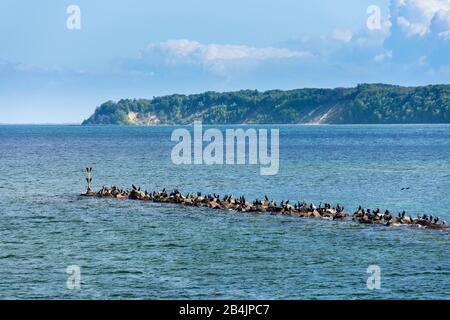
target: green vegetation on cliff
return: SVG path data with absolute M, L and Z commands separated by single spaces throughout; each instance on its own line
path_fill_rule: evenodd
M 319 89 L 299 89 L 286 91 L 276 90 L 261 92 L 254 90 L 246 90 L 225 93 L 207 92 L 201 94 L 185 95 L 177 94 L 146 99 L 127 99 L 116 102 L 109 101 L 102 104 L 91 117 L 83 122 L 84 125 L 120 124 L 188 124 L 196 120 L 202 120 L 204 124 L 231 124 L 252 123 L 267 124 L 280 123 L 293 124 L 297 123 L 372 124 L 395 123 L 450 123 L 450 85 L 432 85 L 420 87 L 407 87 L 379 84 L 363 84 L 353 88 Z

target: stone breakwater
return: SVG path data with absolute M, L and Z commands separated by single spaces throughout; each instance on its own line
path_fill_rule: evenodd
M 103 187 L 97 192 L 88 191 L 80 196 L 106 198 L 127 199 L 153 202 L 160 203 L 173 203 L 188 206 L 205 207 L 213 209 L 227 210 L 239 212 L 267 213 L 275 215 L 285 215 L 294 217 L 317 218 L 331 220 L 353 220 L 360 223 L 381 225 L 388 226 L 407 226 L 443 230 L 449 230 L 447 223 L 436 216 L 428 215 L 419 215 L 415 217 L 408 216 L 404 211 L 395 215 L 388 210 L 383 212 L 378 208 L 374 210 L 364 208 L 360 206 L 357 211 L 351 214 L 344 211 L 344 207 L 339 205 L 333 206 L 328 203 L 321 203 L 317 206 L 311 203 L 302 202 L 298 202 L 291 204 L 290 201 L 282 201 L 278 204 L 264 195 L 264 199 L 257 199 L 251 202 L 247 201 L 244 196 L 238 198 L 234 198 L 230 195 L 221 196 L 214 193 L 205 195 L 201 193 L 183 195 L 179 190 L 175 190 L 168 192 L 164 189 L 158 192 L 141 191 L 141 188 L 133 185 L 131 189 L 126 190 L 113 186 L 111 188 Z

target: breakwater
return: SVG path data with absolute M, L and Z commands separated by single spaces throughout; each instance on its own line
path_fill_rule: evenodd
M 359 223 L 389 226 L 407 226 L 443 230 L 449 230 L 448 223 L 436 216 L 425 214 L 414 217 L 407 215 L 405 211 L 394 214 L 388 210 L 382 211 L 378 208 L 374 209 L 363 208 L 361 205 L 353 214 L 346 212 L 344 207 L 339 205 L 332 206 L 330 203 L 320 203 L 317 207 L 315 204 L 298 201 L 292 204 L 289 200 L 278 202 L 269 199 L 266 195 L 265 197 L 248 202 L 243 195 L 238 198 L 234 198 L 230 195 L 221 196 L 217 194 L 203 194 L 200 192 L 194 194 L 190 193 L 184 195 L 178 190 L 174 190 L 169 192 L 165 190 L 149 192 L 133 185 L 131 189 L 122 189 L 115 186 L 109 187 L 103 187 L 97 192 L 92 192 L 89 184 L 87 192 L 80 196 L 107 198 L 126 199 L 162 203 L 171 203 L 188 206 L 204 207 L 214 209 L 242 212 L 265 213 L 276 215 L 284 215 L 296 217 L 326 219 L 327 220 L 352 220 Z

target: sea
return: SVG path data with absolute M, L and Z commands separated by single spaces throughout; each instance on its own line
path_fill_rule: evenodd
M 450 222 L 450 125 L 334 125 L 208 126 L 223 131 L 230 128 L 279 129 L 279 169 L 277 174 L 269 176 L 260 175 L 260 165 L 238 165 L 174 164 L 170 155 L 175 144 L 170 135 L 180 126 L 133 127 L 126 126 L 1 125 L 0 130 L 0 299 L 450 299 L 450 232 L 404 227 L 390 227 L 358 224 L 351 221 L 332 221 L 263 214 L 236 212 L 125 200 L 79 197 L 86 189 L 86 167 L 92 166 L 93 189 L 114 185 L 128 189 L 133 184 L 149 191 L 178 189 L 183 193 L 213 193 L 238 197 L 244 194 L 247 201 L 266 196 L 279 202 L 283 200 L 339 204 L 352 214 L 359 205 L 370 208 L 388 209 L 395 214 L 404 210 L 412 216 L 429 214 Z

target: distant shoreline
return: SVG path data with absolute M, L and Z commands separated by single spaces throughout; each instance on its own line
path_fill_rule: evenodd
M 247 123 L 235 124 L 207 124 L 203 123 L 202 126 L 303 126 L 307 127 L 326 126 L 335 126 L 339 127 L 350 126 L 450 126 L 450 123 L 351 123 L 339 124 L 327 123 L 313 124 L 301 123 L 297 124 L 283 123 L 263 123 L 251 124 Z M 0 123 L 0 126 L 56 126 L 79 127 L 133 127 L 137 128 L 148 127 L 168 127 L 191 126 L 194 124 L 170 124 L 148 125 L 140 125 L 118 124 L 98 124 L 84 125 L 80 123 L 69 124 L 65 123 Z
M 135 125 L 189 124 L 200 118 L 204 124 L 304 124 L 308 125 L 329 124 L 395 124 L 450 123 L 450 85 L 437 85 L 410 87 L 382 84 L 361 84 L 353 88 L 317 89 L 270 90 L 261 92 L 257 90 L 245 90 L 229 92 L 207 92 L 189 95 L 175 94 L 145 99 L 122 99 L 116 102 L 108 101 L 99 106 L 91 116 L 82 122 L 83 125 L 105 125 L 112 124 Z

